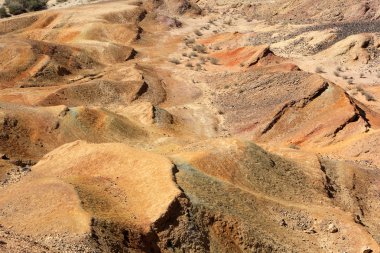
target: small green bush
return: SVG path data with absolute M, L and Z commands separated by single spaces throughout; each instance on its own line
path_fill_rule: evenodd
M 219 64 L 219 60 L 215 58 L 210 58 L 210 62 L 215 65 L 218 65 Z
M 198 36 L 202 36 L 203 35 L 199 30 L 195 30 L 194 33 Z
M 13 15 L 18 15 L 26 12 L 37 11 L 42 10 L 47 8 L 47 1 L 49 0 L 6 0 L 5 3 L 9 10 L 9 13 Z
M 362 94 L 366 99 L 368 101 L 376 101 L 375 97 L 371 94 L 365 91 L 363 91 Z
M 173 59 L 169 59 L 169 62 L 173 63 L 177 65 L 179 65 L 181 63 L 180 60 L 179 60 L 175 58 L 171 58 Z
M 193 38 L 185 38 L 184 40 L 186 44 L 193 44 L 195 41 L 195 39 Z
M 199 55 L 195 52 L 192 52 L 189 54 L 189 58 L 196 57 Z
M 42 10 L 47 8 L 47 4 L 48 0 L 23 0 L 21 1 L 26 2 L 26 7 L 28 11 L 37 11 Z
M 227 25 L 231 26 L 232 24 L 232 20 L 230 19 L 228 19 L 223 22 L 226 26 Z
M 207 48 L 203 45 L 198 44 L 198 45 L 193 46 L 193 51 L 197 51 L 196 52 L 205 54 L 207 52 Z
M 8 4 L 7 3 L 8 10 L 9 8 L 9 13 L 13 15 L 18 15 L 26 12 L 26 11 L 23 7 L 19 2 L 12 2 Z
M 5 7 L 3 6 L 1 7 L 0 8 L 0 18 L 5 18 L 10 16 L 7 11 Z
M 316 67 L 315 72 L 318 73 L 325 73 L 323 69 L 320 67 Z

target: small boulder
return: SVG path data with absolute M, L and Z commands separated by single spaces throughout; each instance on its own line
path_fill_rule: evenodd
M 9 160 L 9 156 L 8 158 L 7 154 L 1 154 L 0 152 L 0 158 L 3 160 Z
M 333 233 L 337 233 L 339 231 L 335 224 L 331 224 L 333 223 L 329 224 L 328 229 L 327 228 L 328 232 Z

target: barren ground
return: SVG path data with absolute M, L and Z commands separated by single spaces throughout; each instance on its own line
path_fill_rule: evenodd
M 275 252 L 380 252 L 380 63 L 380 17 L 379 2 L 337 1 L 282 0 L 270 1 L 221 1 L 154 0 L 70 1 L 58 4 L 49 0 L 49 10 L 0 19 L 0 252 Z M 322 10 L 317 3 L 327 5 Z

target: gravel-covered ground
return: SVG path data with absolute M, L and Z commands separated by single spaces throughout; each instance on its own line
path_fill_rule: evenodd
M 356 21 L 354 22 L 331 23 L 316 25 L 312 25 L 298 29 L 299 30 L 288 32 L 288 34 L 285 30 L 281 36 L 272 37 L 273 33 L 272 32 L 260 33 L 256 36 L 252 38 L 250 42 L 254 45 L 268 44 L 272 44 L 291 39 L 300 35 L 307 32 L 328 30 L 331 29 L 336 29 L 336 35 L 335 39 L 327 41 L 319 47 L 315 49 L 314 53 L 317 53 L 322 50 L 326 49 L 337 42 L 349 36 L 357 34 L 366 33 L 380 33 L 380 21 Z

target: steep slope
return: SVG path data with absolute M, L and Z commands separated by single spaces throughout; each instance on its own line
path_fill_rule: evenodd
M 87 241 L 92 237 L 95 241 L 89 251 L 98 247 L 95 243 L 98 238 L 100 244 L 104 240 L 104 250 L 110 249 L 117 250 L 118 244 L 130 247 L 145 247 L 149 248 L 149 234 L 152 224 L 162 222 L 168 209 L 180 194 L 172 179 L 173 166 L 169 160 L 157 155 L 140 152 L 122 144 L 88 144 L 84 142 L 78 141 L 63 146 L 50 153 L 34 166 L 32 172 L 17 183 L 5 189 L 0 199 L 2 213 L 0 222 L 7 227 L 11 226 L 16 233 L 44 239 L 44 235 L 48 234 L 54 238 L 61 237 L 67 241 L 56 246 L 72 251 L 81 247 L 74 244 Z M 118 238 L 119 241 L 100 237 L 105 228 L 109 234 L 119 224 L 124 230 L 124 241 Z M 139 240 L 139 232 L 147 236 L 144 243 Z M 22 194 L 24 187 L 28 187 L 28 193 Z M 48 245 L 54 250 L 60 250 L 52 245 Z M 20 198 L 13 198 L 17 194 Z M 40 221 L 43 216 L 45 221 Z
M 211 251 L 216 252 L 221 250 L 234 252 L 245 251 L 270 251 L 275 252 L 294 251 L 298 252 L 311 251 L 339 251 L 351 248 L 358 251 L 367 249 L 365 245 L 372 240 L 363 228 L 352 221 L 351 215 L 332 207 L 330 201 L 324 193 L 324 173 L 318 160 L 315 156 L 308 154 L 303 154 L 298 158 L 302 163 L 302 168 L 297 164 L 267 153 L 253 144 L 240 141 L 227 139 L 195 144 L 185 148 L 184 152 L 173 157 L 178 165 L 177 181 L 194 205 L 205 213 L 209 212 L 215 215 L 208 218 L 211 228 L 210 243 Z M 301 242 L 298 238 L 303 238 Z
M 155 252 L 184 249 L 202 252 L 228 250 L 233 252 L 259 250 L 278 252 L 291 251 L 302 252 L 306 250 L 321 251 L 364 250 L 368 248 L 378 251 L 378 245 L 366 230 L 376 231 L 376 216 L 372 216 L 376 211 L 367 210 L 365 203 L 370 203 L 380 189 L 374 187 L 367 199 L 348 206 L 340 199 L 348 193 L 343 182 L 351 178 L 326 162 L 321 165 L 316 156 L 303 154 L 302 159 L 308 161 L 308 165 L 292 162 L 266 152 L 252 143 L 231 139 L 207 141 L 186 146 L 178 153 L 170 156 L 174 163 L 162 156 L 131 148 L 123 144 L 90 144 L 80 141 L 67 144 L 51 152 L 32 168 L 32 172 L 17 182 L 5 188 L 0 198 L 1 222 L 5 227 L 11 227 L 19 238 L 28 236 L 47 249 L 74 252 L 79 249 L 85 252 L 134 250 L 138 252 Z M 360 168 L 354 168 L 356 178 L 352 179 L 356 186 L 369 174 Z M 335 201 L 340 205 L 346 205 L 344 211 L 333 206 Z M 336 189 L 331 198 L 325 190 Z M 26 186 L 29 192 L 22 193 Z M 359 220 L 356 224 L 353 215 Z M 357 214 L 359 207 L 362 213 Z

